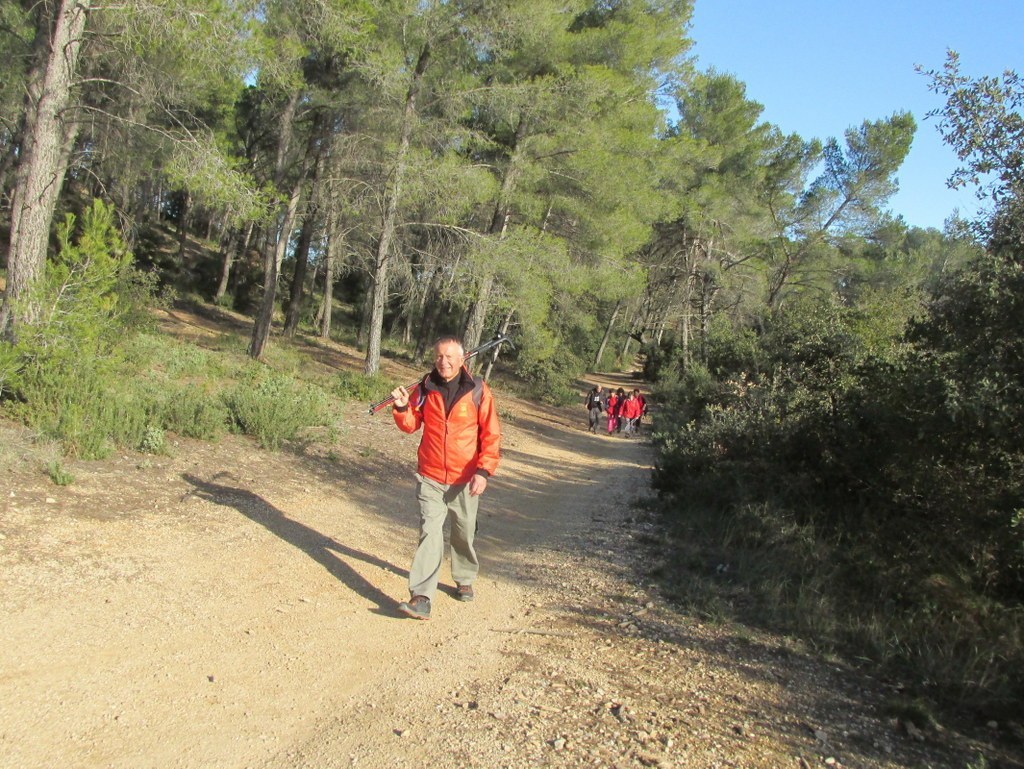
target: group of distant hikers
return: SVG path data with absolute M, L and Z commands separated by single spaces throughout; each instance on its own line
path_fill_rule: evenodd
M 602 413 L 605 414 L 607 434 L 623 434 L 626 438 L 638 434 L 641 419 L 649 412 L 646 400 L 637 388 L 627 393 L 622 387 L 612 391 L 607 391 L 599 384 L 595 384 L 587 394 L 584 403 L 588 411 L 588 431 L 595 434 L 599 427 Z

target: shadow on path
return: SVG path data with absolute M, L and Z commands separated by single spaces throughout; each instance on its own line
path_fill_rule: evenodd
M 305 553 L 356 594 L 378 605 L 370 612 L 398 618 L 397 602 L 349 566 L 342 558 L 356 559 L 375 567 L 407 577 L 408 573 L 388 562 L 340 543 L 336 540 L 290 518 L 257 494 L 242 488 L 206 481 L 185 472 L 182 478 L 194 487 L 195 495 L 220 505 L 233 507 L 244 516 L 263 526 L 271 533 Z

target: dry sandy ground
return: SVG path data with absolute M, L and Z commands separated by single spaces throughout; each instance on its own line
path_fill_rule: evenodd
M 633 502 L 647 493 L 651 455 L 645 442 L 586 433 L 584 409 L 553 411 L 499 394 L 505 429 L 504 462 L 482 502 L 479 545 L 483 566 L 474 604 L 456 602 L 447 573 L 429 623 L 399 617 L 394 607 L 407 596 L 405 578 L 417 535 L 412 473 L 416 438 L 400 434 L 386 412 L 370 418 L 354 403 L 332 448 L 298 445 L 272 455 L 235 436 L 214 444 L 178 440 L 171 457 L 125 455 L 94 463 L 68 463 L 76 481 L 64 487 L 53 486 L 40 468 L 44 458 L 13 425 L 0 426 L 0 602 L 0 766 L 20 769 L 64 767 L 166 768 L 433 767 L 967 767 L 986 754 L 989 767 L 1021 765 L 982 742 L 942 730 L 915 735 L 884 713 L 885 686 L 846 666 L 811 656 L 786 640 L 746 628 L 702 624 L 674 610 L 644 578 L 657 530 Z

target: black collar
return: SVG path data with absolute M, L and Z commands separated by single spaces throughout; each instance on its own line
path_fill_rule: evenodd
M 463 396 L 474 389 L 475 381 L 466 369 L 462 368 L 459 376 L 447 381 L 442 378 L 435 368 L 425 378 L 424 386 L 427 391 L 434 390 L 440 393 L 445 403 L 445 416 L 450 413 L 452 406 Z

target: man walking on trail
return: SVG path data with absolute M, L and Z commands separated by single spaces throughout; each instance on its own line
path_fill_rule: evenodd
M 596 384 L 587 394 L 585 401 L 585 405 L 588 410 L 588 428 L 590 433 L 596 433 L 602 411 L 607 408 L 607 395 L 600 384 Z
M 399 611 L 416 619 L 430 619 L 431 601 L 435 598 L 444 552 L 443 526 L 447 517 L 451 522 L 451 571 L 460 601 L 473 601 L 473 585 L 479 569 L 474 540 L 479 499 L 497 468 L 500 457 L 500 428 L 497 413 L 490 389 L 482 379 L 475 379 L 464 366 L 465 351 L 457 337 L 445 336 L 434 345 L 435 367 L 411 392 L 400 386 L 390 393 L 394 401 L 393 416 L 398 427 L 409 434 L 424 429 L 418 449 L 417 490 L 421 518 L 419 542 L 409 574 L 410 600 L 399 604 Z

